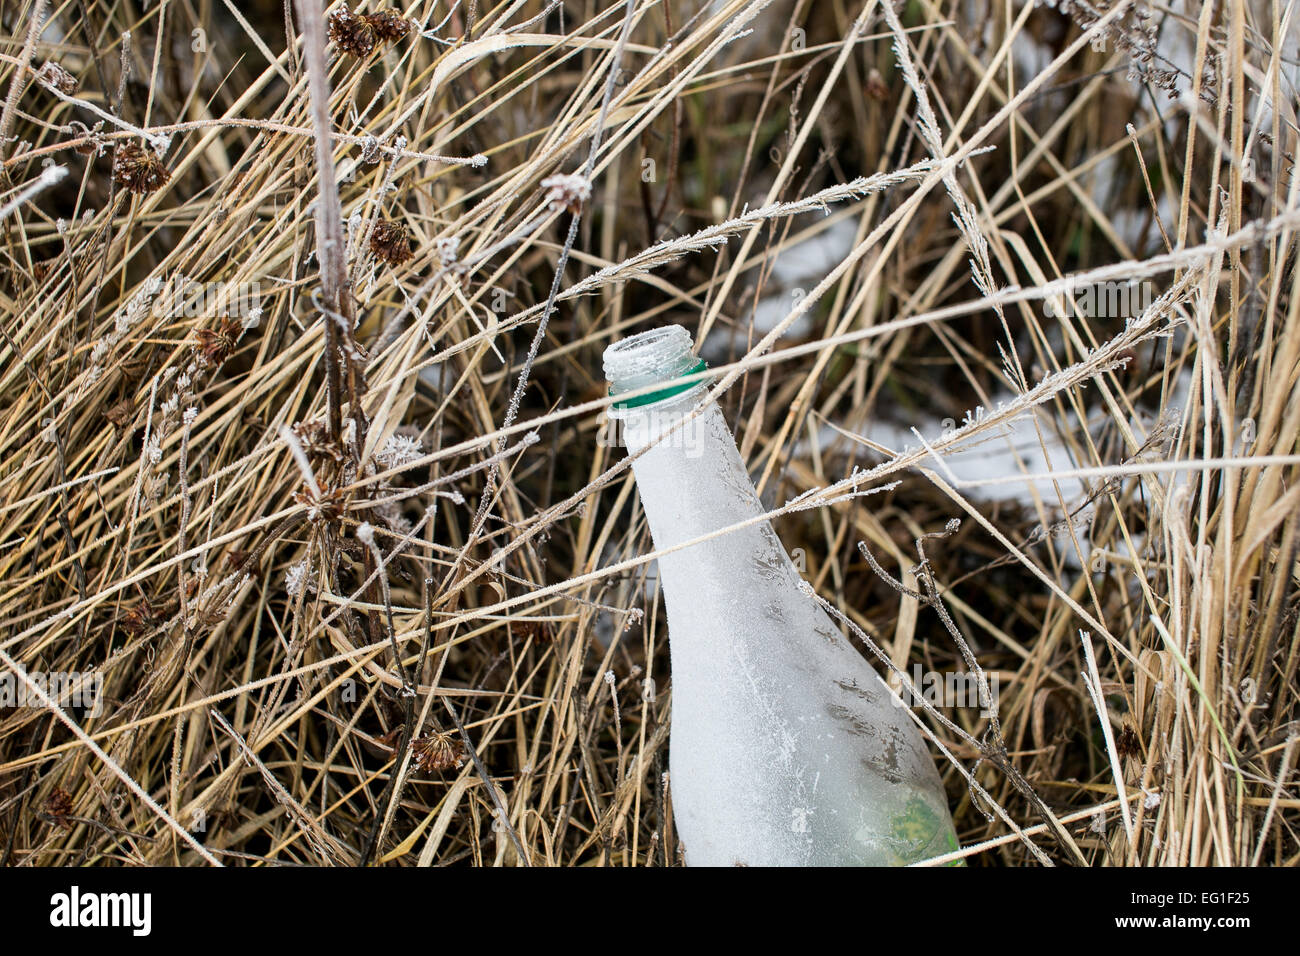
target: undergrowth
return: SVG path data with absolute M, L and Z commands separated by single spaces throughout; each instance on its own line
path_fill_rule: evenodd
M 0 7 L 0 248 L 0 858 L 6 864 L 678 865 L 667 755 L 672 684 L 651 542 L 621 450 L 606 443 L 600 351 L 623 335 L 673 321 L 689 328 L 711 362 L 711 381 L 777 529 L 816 593 L 906 675 L 980 676 L 997 709 L 939 696 L 916 711 L 930 732 L 969 865 L 1295 865 L 1300 858 L 1297 728 L 1300 323 L 1295 310 L 1297 13 L 1290 3 L 1025 2 L 738 0 L 362 4 L 29 0 Z

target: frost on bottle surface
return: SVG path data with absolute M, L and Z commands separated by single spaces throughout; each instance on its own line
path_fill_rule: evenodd
M 957 846 L 941 781 L 917 728 L 870 665 L 801 586 L 801 578 L 768 521 L 760 521 L 658 558 L 667 612 L 672 680 L 670 775 L 675 824 L 684 845 L 687 865 L 899 865 L 949 852 Z M 656 550 L 666 549 L 761 515 L 763 509 L 719 407 L 711 401 L 701 415 L 672 431 L 703 397 L 703 386 L 664 388 L 610 409 L 630 454 L 644 449 L 656 436 L 667 435 L 632 464 Z M 667 381 L 703 368 L 691 351 L 691 335 L 677 325 L 625 338 L 605 350 L 605 371 L 615 395 Z

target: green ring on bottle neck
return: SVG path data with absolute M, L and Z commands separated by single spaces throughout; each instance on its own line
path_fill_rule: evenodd
M 624 409 L 639 407 L 661 401 L 701 385 L 702 381 L 691 381 L 671 386 L 660 390 L 614 403 L 614 407 Z M 682 374 L 687 375 L 692 375 L 707 369 L 707 362 L 703 359 L 699 359 L 695 365 Z M 615 394 L 611 385 L 609 395 Z

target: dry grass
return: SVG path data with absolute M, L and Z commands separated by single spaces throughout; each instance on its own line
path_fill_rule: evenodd
M 1300 395 L 1295 4 L 1018 3 L 783 1 L 410 3 L 415 29 L 358 57 L 340 53 L 317 0 L 299 0 L 288 23 L 279 4 L 28 1 L 3 6 L 0 228 L 0 672 L 31 706 L 0 708 L 0 856 L 7 865 L 144 864 L 664 865 L 680 862 L 666 777 L 671 683 L 648 534 L 622 453 L 601 443 L 601 349 L 625 333 L 677 321 L 712 348 L 714 385 L 782 537 L 827 605 L 901 670 L 980 671 L 999 687 L 997 720 L 958 706 L 925 712 L 970 864 L 1295 865 L 1300 859 L 1300 795 L 1294 778 L 1300 638 Z M 960 447 L 1002 454 L 1013 425 L 1051 455 L 1054 482 L 1025 483 L 1014 465 L 981 482 L 950 463 Z M 1129 318 L 1065 306 L 1092 282 L 1143 281 L 1153 301 Z M 51 671 L 100 675 L 104 707 L 94 717 L 27 686 Z M 841 242 L 801 287 L 775 269 L 802 243 Z M 255 281 L 262 311 L 244 323 L 222 298 Z M 188 311 L 176 299 L 188 279 L 219 295 Z

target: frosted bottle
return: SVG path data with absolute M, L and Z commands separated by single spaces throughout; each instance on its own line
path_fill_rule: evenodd
M 900 865 L 948 852 L 957 845 L 941 781 L 920 733 L 876 672 L 809 595 L 800 590 L 800 577 L 768 521 L 763 520 L 658 558 L 659 574 L 666 602 L 672 685 L 670 776 L 674 819 L 688 865 Z M 605 350 L 604 367 L 614 395 L 664 382 L 666 387 L 610 408 L 611 421 L 630 454 L 665 436 L 632 465 L 657 551 L 760 516 L 764 511 L 717 403 L 709 402 L 702 414 L 673 431 L 706 393 L 703 383 L 673 386 L 671 380 L 704 368 L 685 329 L 672 325 L 623 339 Z

